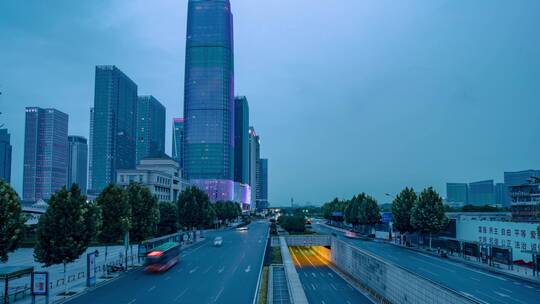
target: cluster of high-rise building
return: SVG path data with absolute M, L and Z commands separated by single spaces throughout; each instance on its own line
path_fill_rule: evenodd
M 239 202 L 244 210 L 268 208 L 268 160 L 260 157 L 260 138 L 250 124 L 248 99 L 244 96 L 234 96 L 233 20 L 229 1 L 196 1 L 190 0 L 188 4 L 185 69 L 184 104 L 184 118 L 173 118 L 171 158 L 165 154 L 166 108 L 153 96 L 138 96 L 138 85 L 114 65 L 100 65 L 95 68 L 94 104 L 90 111 L 89 138 L 68 135 L 68 115 L 54 108 L 26 107 L 26 115 L 23 184 L 23 201 L 47 200 L 51 194 L 65 185 L 78 184 L 82 191 L 95 196 L 110 183 L 125 185 L 131 181 L 146 183 L 161 200 L 174 200 L 183 186 L 190 184 L 198 187 L 205 191 L 213 202 L 229 200 Z M 0 129 L 0 177 L 9 181 L 11 161 L 7 162 L 3 158 L 11 158 L 10 136 L 5 129 Z
M 511 208 L 513 220 L 531 221 L 536 219 L 537 205 L 540 199 L 540 170 L 530 170 L 510 172 L 504 172 L 504 183 L 496 183 L 492 180 L 487 180 L 469 183 L 447 183 L 446 188 L 447 194 L 446 201 L 449 205 L 457 207 L 465 205 L 473 205 L 478 206 L 487 205 Z

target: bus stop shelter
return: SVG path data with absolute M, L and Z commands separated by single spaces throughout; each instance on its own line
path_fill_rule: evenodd
M 24 276 L 30 276 L 33 271 L 33 266 L 8 266 L 0 268 L 0 280 L 4 281 L 4 289 L 2 303 L 6 304 L 9 303 L 9 293 L 8 295 L 9 282 L 10 280 L 20 278 Z

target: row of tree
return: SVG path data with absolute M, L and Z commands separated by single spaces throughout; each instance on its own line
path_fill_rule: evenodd
M 369 228 L 380 222 L 380 210 L 376 200 L 372 197 L 364 193 L 362 193 L 354 196 L 349 200 L 340 200 L 336 198 L 332 201 L 327 203 L 322 206 L 322 213 L 324 218 L 337 221 L 344 221 L 350 224 L 355 228 Z

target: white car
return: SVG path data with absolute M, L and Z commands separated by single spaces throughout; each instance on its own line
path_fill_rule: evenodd
M 214 246 L 219 247 L 217 246 L 222 246 L 223 242 L 223 238 L 219 236 L 217 237 L 215 237 L 214 242 L 213 241 Z
M 248 227 L 247 226 L 244 226 L 236 228 L 238 231 L 247 231 L 248 229 Z

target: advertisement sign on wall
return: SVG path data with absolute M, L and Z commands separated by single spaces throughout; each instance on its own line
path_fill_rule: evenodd
M 31 276 L 31 289 L 32 295 L 47 295 L 48 293 L 48 272 L 33 272 Z
M 96 252 L 92 252 L 92 253 L 87 254 L 87 274 L 88 272 L 87 281 L 87 287 L 94 286 L 96 282 L 95 268 Z

